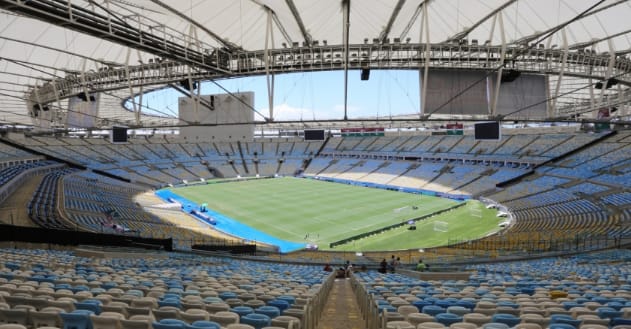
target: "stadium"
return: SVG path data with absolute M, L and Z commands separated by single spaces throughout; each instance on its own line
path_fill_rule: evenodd
M 0 329 L 253 329 L 406 328 L 631 329 L 631 128 L 630 2 L 626 0 L 321 0 L 225 0 L 203 1 L 145 0 L 0 0 Z

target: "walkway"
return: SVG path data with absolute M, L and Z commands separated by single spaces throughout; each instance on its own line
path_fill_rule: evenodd
M 351 287 L 350 280 L 344 279 L 336 279 L 334 283 L 322 313 L 320 321 L 316 329 L 363 329 L 367 328 L 365 321 L 362 316 L 354 294 Z

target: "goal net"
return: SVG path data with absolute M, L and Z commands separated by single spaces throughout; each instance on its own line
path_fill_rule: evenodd
M 434 231 L 439 232 L 448 232 L 448 223 L 443 221 L 435 221 L 434 224 Z
M 471 217 L 480 218 L 482 218 L 482 211 L 481 207 L 484 206 L 480 203 L 474 202 L 469 202 L 468 209 L 469 207 L 469 212 Z

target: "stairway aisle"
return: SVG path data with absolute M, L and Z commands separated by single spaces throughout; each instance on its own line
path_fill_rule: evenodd
M 351 287 L 350 280 L 346 279 L 335 279 L 334 283 L 323 311 L 317 329 L 363 329 L 367 328 L 365 321 L 361 313 L 355 296 Z

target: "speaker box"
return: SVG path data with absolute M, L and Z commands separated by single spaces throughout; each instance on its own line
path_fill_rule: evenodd
M 511 69 L 509 70 L 504 70 L 502 73 L 501 78 L 501 82 L 503 83 L 508 82 L 512 82 L 518 78 L 521 74 L 521 72 L 516 70 Z
M 361 72 L 361 80 L 365 81 L 368 80 L 369 80 L 370 73 L 370 69 L 362 69 Z

